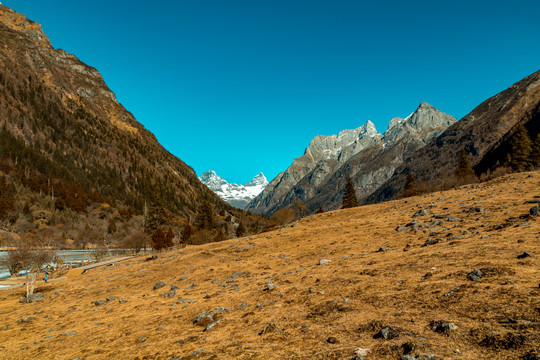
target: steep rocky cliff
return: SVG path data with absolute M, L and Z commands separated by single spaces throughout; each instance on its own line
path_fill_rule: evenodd
M 120 104 L 97 70 L 83 63 L 73 55 L 53 46 L 38 24 L 0 4 L 0 171 L 9 175 L 11 180 L 21 182 L 35 191 L 54 193 L 56 197 L 62 196 L 62 189 L 71 188 L 70 194 L 63 194 L 68 203 L 75 195 L 82 199 L 82 208 L 87 199 L 103 199 L 141 210 L 145 203 L 158 199 L 171 211 L 179 215 L 186 215 L 197 210 L 202 200 L 208 200 L 220 209 L 229 207 L 199 181 L 193 170 L 162 147 L 153 135 L 149 132 Z
M 395 169 L 413 152 L 438 135 L 457 120 L 453 117 L 439 111 L 425 102 L 420 104 L 417 110 L 405 119 L 394 117 L 384 135 L 378 133 L 373 123 L 369 121 L 364 125 L 354 130 L 345 130 L 336 135 L 315 137 L 302 156 L 294 160 L 292 166 L 272 180 L 265 190 L 248 205 L 247 209 L 254 212 L 270 215 L 280 208 L 285 207 L 297 200 L 303 201 L 311 212 L 321 206 L 327 210 L 339 207 L 347 177 L 351 177 L 356 185 L 360 196 L 365 196 L 374 191 L 392 175 Z

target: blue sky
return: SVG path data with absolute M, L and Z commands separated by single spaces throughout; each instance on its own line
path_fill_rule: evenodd
M 261 170 L 271 180 L 301 154 L 314 136 L 335 134 L 344 129 L 358 127 L 370 119 L 382 133 L 392 118 L 408 116 L 424 100 L 440 110 L 461 118 L 483 101 L 540 68 L 540 1 L 456 1 L 264 0 L 186 0 L 149 2 L 135 1 L 83 1 L 3 0 L 4 4 L 40 23 L 55 47 L 64 49 L 99 70 L 121 103 L 170 151 L 195 169 L 198 175 L 211 168 L 230 182 L 245 183 Z

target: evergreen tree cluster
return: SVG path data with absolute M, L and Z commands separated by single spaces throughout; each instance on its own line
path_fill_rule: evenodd
M 529 133 L 523 124 L 521 122 L 517 127 L 515 132 L 510 141 L 510 152 L 507 158 L 506 164 L 511 167 L 515 171 L 525 171 L 534 168 L 540 167 L 540 134 L 537 135 L 534 143 L 530 138 Z

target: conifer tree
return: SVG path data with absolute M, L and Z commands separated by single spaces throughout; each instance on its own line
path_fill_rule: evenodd
M 236 235 L 237 237 L 241 237 L 245 235 L 246 231 L 246 230 L 242 222 L 240 222 L 236 230 Z
M 186 245 L 189 239 L 193 233 L 193 229 L 190 223 L 187 223 L 185 227 L 182 232 L 182 243 Z
M 455 176 L 459 179 L 465 179 L 476 176 L 469 159 L 465 149 L 462 149 L 454 172 Z
M 320 214 L 325 212 L 324 208 L 321 206 L 320 205 L 316 212 L 316 214 Z
M 205 229 L 209 230 L 215 227 L 214 211 L 211 204 L 205 199 L 202 203 L 197 216 L 196 222 L 198 229 Z
M 150 233 L 154 232 L 161 226 L 165 225 L 167 222 L 167 216 L 164 207 L 154 203 L 148 208 L 144 226 L 145 226 L 145 232 Z
M 530 157 L 532 150 L 532 142 L 528 134 L 528 132 L 521 122 L 517 127 L 517 128 L 510 142 L 511 152 L 509 158 L 509 165 L 513 170 L 518 171 L 523 171 L 530 167 Z
M 165 235 L 161 228 L 159 228 L 153 233 L 152 237 L 153 247 L 156 250 L 160 250 L 164 248 L 165 246 Z
M 536 168 L 540 168 L 540 132 L 536 137 L 535 141 L 533 144 L 532 151 L 530 157 L 530 161 L 533 167 Z
M 164 248 L 170 248 L 174 246 L 174 240 L 173 242 L 174 237 L 174 233 L 171 227 L 169 226 L 167 233 L 165 236 L 164 241 Z
M 342 209 L 355 207 L 358 206 L 358 200 L 355 188 L 351 178 L 349 177 L 348 177 L 344 192 L 343 200 Z
M 402 194 L 402 197 L 409 197 L 415 195 L 417 190 L 417 185 L 416 180 L 414 176 L 410 171 L 407 175 L 406 182 L 405 180 L 404 190 Z

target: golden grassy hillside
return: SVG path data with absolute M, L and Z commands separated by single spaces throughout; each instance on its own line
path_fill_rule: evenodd
M 524 216 L 536 204 L 525 201 L 540 200 L 540 172 L 508 175 L 483 184 L 466 186 L 456 190 L 312 216 L 283 229 L 259 235 L 159 254 L 158 259 L 147 261 L 145 256 L 36 287 L 47 296 L 42 302 L 19 304 L 23 289 L 0 291 L 0 359 L 354 359 L 401 359 L 404 354 L 412 359 L 419 354 L 432 354 L 440 359 L 533 359 L 540 346 L 540 228 L 538 218 Z M 477 281 L 469 280 L 468 274 L 480 268 L 482 275 Z M 154 291 L 159 280 L 168 284 Z M 442 323 L 437 327 L 436 321 L 450 322 L 458 328 Z M 211 318 L 199 316 L 202 312 L 213 313 Z M 179 287 L 167 298 L 172 286 Z M 527 250 L 529 257 L 517 258 Z M 18 321 L 30 317 L 35 318 L 26 322 Z M 320 265 L 322 259 L 331 261 Z

